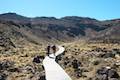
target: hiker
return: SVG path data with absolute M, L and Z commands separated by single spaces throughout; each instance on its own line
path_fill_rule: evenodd
M 47 56 L 49 56 L 50 52 L 50 46 L 47 46 Z
M 52 48 L 54 56 L 55 56 L 56 50 L 56 46 L 54 45 L 53 44 Z

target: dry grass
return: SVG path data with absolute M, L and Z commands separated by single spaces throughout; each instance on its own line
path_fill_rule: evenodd
M 101 67 L 101 66 L 105 66 L 109 65 L 115 61 L 117 60 L 120 61 L 120 57 L 118 57 L 114 59 L 107 59 L 107 61 L 104 59 L 100 59 L 95 57 L 91 57 L 87 55 L 84 55 L 84 53 L 88 52 L 96 48 L 105 48 L 109 50 L 115 49 L 117 49 L 115 48 L 120 49 L 120 45 L 118 44 L 113 44 L 97 43 L 88 43 L 84 41 L 76 41 L 71 43 L 67 43 L 61 44 L 65 46 L 67 52 L 66 52 L 65 56 L 71 57 L 72 56 L 76 58 L 83 63 L 83 66 L 84 68 L 89 70 L 89 72 L 84 72 L 83 74 L 87 75 L 87 78 L 83 78 L 83 77 L 76 79 L 78 78 L 74 77 L 74 74 L 73 76 L 74 71 L 72 67 L 69 67 L 65 69 L 68 74 L 72 76 L 70 77 L 74 80 L 85 80 L 90 77 L 93 77 L 95 74 L 97 69 Z M 45 50 L 45 46 L 43 45 L 38 45 L 26 42 L 28 43 L 26 44 L 21 45 L 23 46 L 16 48 L 10 50 L 12 51 L 8 51 L 7 54 L 0 54 L 0 61 L 6 60 L 13 61 L 15 63 L 15 67 L 17 67 L 17 68 L 29 65 L 33 65 L 34 66 L 33 62 L 32 62 L 34 57 L 38 55 L 45 55 L 46 51 Z M 29 73 L 15 73 L 17 72 L 13 73 L 8 77 L 9 79 L 10 80 L 24 80 L 29 77 L 33 76 L 33 74 Z M 93 62 L 97 60 L 101 62 L 100 63 L 99 65 L 93 65 Z M 35 80 L 33 77 L 31 80 Z M 120 71 L 117 72 L 120 74 Z

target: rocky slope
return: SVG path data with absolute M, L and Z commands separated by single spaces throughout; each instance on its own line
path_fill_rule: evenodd
M 58 19 L 57 19 L 53 17 L 40 17 L 30 18 L 19 15 L 15 13 L 7 13 L 5 14 L 1 14 L 0 17 L 0 22 L 1 26 L 0 28 L 6 27 L 6 25 L 8 25 L 10 30 L 15 29 L 16 31 L 16 33 L 20 33 L 20 34 L 25 36 L 30 40 L 39 43 L 41 39 L 48 42 L 48 41 L 52 42 L 57 41 L 72 41 L 78 39 L 82 39 L 84 38 L 91 39 L 95 40 L 100 38 L 105 39 L 117 39 L 118 42 L 120 38 L 119 35 L 120 31 L 117 29 L 120 29 L 120 23 L 119 19 L 113 20 L 103 21 L 99 21 L 95 19 L 87 18 L 72 16 L 65 17 Z

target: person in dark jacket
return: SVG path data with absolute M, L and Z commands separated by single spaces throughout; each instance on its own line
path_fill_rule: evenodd
M 56 46 L 54 45 L 53 44 L 52 49 L 55 57 L 56 50 Z
M 47 56 L 49 56 L 50 52 L 50 47 L 51 49 L 50 45 L 48 46 L 47 47 Z

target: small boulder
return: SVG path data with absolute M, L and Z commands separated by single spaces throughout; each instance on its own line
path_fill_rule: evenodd
M 115 58 L 115 54 L 111 52 L 107 52 L 109 53 L 104 53 L 99 55 L 99 57 L 104 58 Z
M 111 69 L 109 70 L 108 71 L 108 77 L 113 78 L 117 78 L 118 80 L 119 76 L 118 74 L 115 70 Z
M 44 58 L 44 56 L 36 56 L 35 58 L 34 56 L 33 62 L 37 63 L 41 63 Z
M 80 62 L 76 59 L 74 59 L 72 63 L 72 65 L 74 69 L 78 69 L 81 64 L 81 62 Z
M 4 61 L 1 61 L 0 64 L 0 70 L 5 70 L 9 68 L 13 67 L 14 64 L 15 63 L 7 60 Z
M 97 72 L 95 80 L 119 80 L 120 78 L 119 74 L 113 69 L 105 67 L 101 67 L 103 68 L 97 70 Z
M 6 80 L 6 76 L 7 77 L 5 74 L 1 74 L 0 72 L 0 80 Z

